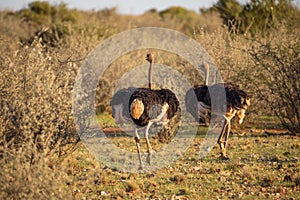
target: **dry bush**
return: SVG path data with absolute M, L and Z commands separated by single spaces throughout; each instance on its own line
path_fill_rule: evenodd
M 298 29 L 290 30 L 280 25 L 280 28 L 273 32 L 268 39 L 253 42 L 252 47 L 249 52 L 253 60 L 253 76 L 250 77 L 255 86 L 255 90 L 259 99 L 265 102 L 265 103 L 278 118 L 281 122 L 283 126 L 293 133 L 300 133 L 300 86 L 299 82 L 300 76 L 300 46 L 299 33 Z
M 0 163 L 1 169 L 0 176 L 1 174 L 0 185 L 1 183 L 0 196 L 1 199 L 65 199 L 69 197 L 71 193 L 66 186 L 69 178 L 67 176 L 64 169 L 60 166 L 59 169 L 54 169 L 49 166 L 49 155 L 48 155 L 37 150 L 33 140 L 23 145 L 22 148 L 16 149 L 9 148 L 5 145 L 0 147 L 1 157 Z
M 294 181 L 296 186 L 300 186 L 300 176 L 298 173 L 296 176 L 295 174 Z
M 24 199 L 63 198 L 67 196 L 67 191 L 63 191 L 65 173 L 59 169 L 55 170 L 50 166 L 57 165 L 69 153 L 76 149 L 79 139 L 72 121 L 73 117 L 71 111 L 72 101 L 71 94 L 74 82 L 76 76 L 77 64 L 69 60 L 61 61 L 57 55 L 62 49 L 52 49 L 42 44 L 41 38 L 36 36 L 31 44 L 21 46 L 19 48 L 15 45 L 16 41 L 5 36 L 1 35 L 1 46 L 0 71 L 1 75 L 0 80 L 0 145 L 1 185 L 1 195 L 2 199 Z M 60 56 L 65 57 L 69 51 L 63 51 L 66 53 Z M 10 49 L 12 51 L 4 51 Z
M 8 11 L 3 11 L 1 12 L 0 13 L 0 28 L 1 26 L 0 32 L 2 36 L 0 37 L 6 36 L 13 39 L 26 38 L 30 37 L 31 34 L 33 34 L 34 29 L 31 23 L 25 23 L 20 19 L 12 12 Z
M 196 39 L 199 43 L 201 45 L 206 49 L 209 54 L 214 60 L 218 67 L 222 76 L 223 82 L 233 82 L 237 84 L 246 85 L 248 79 L 247 78 L 248 74 L 239 74 L 240 70 L 249 66 L 249 57 L 245 51 L 244 51 L 248 44 L 246 40 L 242 36 L 234 34 L 234 30 L 229 32 L 226 28 L 221 27 L 212 33 L 205 31 L 205 29 L 198 29 L 195 35 Z
M 0 120 L 3 125 L 0 130 L 1 136 L 6 138 L 3 139 L 12 146 L 17 145 L 30 140 L 35 141 L 38 149 L 42 151 L 57 151 L 61 154 L 59 149 L 67 144 L 76 143 L 78 139 L 75 137 L 76 133 L 72 125 L 71 104 L 71 94 L 75 72 L 72 63 L 59 63 L 55 56 L 46 52 L 46 48 L 42 46 L 38 38 L 29 46 L 23 46 L 15 55 L 9 63 L 5 59 L 1 64 L 1 106 L 2 106 Z
M 27 38 L 28 32 L 18 29 L 12 34 L 12 27 L 19 27 L 19 24 L 30 26 L 30 22 L 21 22 L 16 17 L 3 14 L 0 18 L 0 31 L 0 75 L 0 155 L 1 177 L 0 182 L 1 186 L 0 199 L 65 199 L 71 195 L 70 191 L 72 187 L 67 185 L 70 177 L 66 175 L 66 170 L 62 163 L 67 155 L 78 147 L 79 138 L 73 122 L 72 105 L 72 92 L 74 83 L 80 63 L 92 48 L 93 49 L 102 38 L 107 37 L 107 33 L 103 26 L 86 28 L 68 26 L 68 33 L 59 39 L 57 45 L 51 44 L 51 38 L 55 38 L 57 33 L 54 26 L 42 26 L 43 28 L 30 32 L 35 34 Z M 10 18 L 10 28 L 3 20 Z M 98 36 L 94 31 L 103 31 Z

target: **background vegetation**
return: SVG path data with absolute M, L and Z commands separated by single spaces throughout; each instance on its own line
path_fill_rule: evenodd
M 283 198 L 296 199 L 299 195 L 300 183 L 299 144 L 300 120 L 300 96 L 299 89 L 300 50 L 299 33 L 300 11 L 288 0 L 253 0 L 244 6 L 233 0 L 220 0 L 210 9 L 201 9 L 201 14 L 178 7 L 172 7 L 162 11 L 152 9 L 140 16 L 120 15 L 113 9 L 90 11 L 70 10 L 66 4 L 51 5 L 46 2 L 34 2 L 29 4 L 27 8 L 16 12 L 8 11 L 0 11 L 0 167 L 1 199 L 54 199 L 86 198 L 91 199 L 112 198 L 194 199 L 200 196 L 204 198 L 252 198 L 253 195 L 260 198 Z M 204 131 L 200 131 L 200 135 L 181 159 L 170 166 L 153 173 L 139 174 L 122 173 L 108 168 L 91 157 L 78 138 L 71 111 L 73 84 L 80 65 L 90 51 L 102 41 L 116 33 L 133 28 L 151 26 L 170 28 L 185 33 L 200 43 L 214 59 L 219 67 L 223 81 L 236 83 L 252 95 L 252 104 L 248 112 L 245 126 L 248 130 L 248 136 L 244 138 L 233 138 L 229 147 L 232 159 L 228 162 L 220 162 L 216 155 L 219 149 L 214 149 L 206 159 L 199 161 L 198 154 Z M 99 83 L 96 100 L 102 127 L 110 127 L 115 125 L 111 122 L 109 102 L 117 80 L 128 70 L 142 63 L 145 52 L 139 51 L 122 56 L 110 66 Z M 171 66 L 187 77 L 191 84 L 201 84 L 200 77 L 184 59 L 166 52 L 157 51 L 157 62 Z M 135 150 L 132 138 L 113 138 L 116 144 L 130 150 Z M 153 137 L 154 147 L 159 147 L 157 139 Z M 283 136 L 275 133 L 288 133 Z

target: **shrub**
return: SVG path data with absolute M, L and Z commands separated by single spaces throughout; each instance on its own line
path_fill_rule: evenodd
M 180 7 L 174 6 L 160 12 L 159 13 L 160 17 L 165 21 L 169 23 L 168 24 L 173 22 L 174 23 L 176 24 L 176 28 L 181 27 L 180 30 L 190 35 L 191 35 L 195 27 L 202 23 L 200 15 L 199 16 L 196 12 Z
M 257 33 L 264 35 L 268 34 L 278 23 L 286 22 L 290 26 L 299 25 L 299 11 L 296 7 L 292 5 L 291 0 L 282 0 L 278 1 L 270 0 L 252 0 L 245 5 L 241 5 L 235 0 L 219 0 L 211 9 L 219 12 L 224 24 L 228 26 L 229 30 L 236 26 L 238 29 L 239 33 L 245 34 L 249 32 L 252 36 L 256 36 Z
M 4 57 L 0 60 L 1 69 L 0 104 L 2 109 L 0 111 L 0 137 L 11 147 L 18 147 L 27 142 L 33 142 L 38 150 L 42 152 L 56 152 L 60 155 L 66 152 L 64 148 L 70 144 L 75 144 L 78 142 L 77 133 L 72 125 L 71 102 L 71 93 L 75 76 L 71 63 L 60 63 L 52 53 L 46 51 L 46 47 L 41 45 L 40 38 L 36 38 L 31 45 L 26 45 L 19 49 L 12 58 Z
M 0 173 L 1 177 L 0 182 L 1 186 L 0 191 L 0 198 L 3 199 L 66 199 L 70 197 L 71 193 L 66 186 L 70 180 L 62 166 L 58 169 L 49 166 L 49 156 L 38 151 L 35 147 L 33 141 L 31 141 L 18 150 L 17 149 L 7 148 L 7 146 L 0 146 L 1 157 L 0 161 L 1 171 Z M 33 157 L 34 154 L 34 162 L 28 158 Z
M 72 121 L 73 116 L 71 112 L 71 95 L 72 89 L 76 75 L 76 66 L 73 62 L 63 61 L 59 61 L 57 53 L 60 49 L 54 49 L 41 43 L 41 38 L 37 34 L 31 44 L 26 44 L 13 50 L 15 41 L 0 35 L 0 48 L 2 53 L 0 59 L 0 131 L 0 162 L 1 170 L 0 174 L 1 178 L 0 183 L 1 187 L 0 194 L 0 199 L 43 199 L 47 198 L 64 199 L 69 196 L 68 191 L 63 187 L 67 180 L 65 172 L 62 168 L 54 171 L 55 166 L 59 164 L 67 155 L 78 147 L 79 138 Z M 11 51 L 4 50 L 9 48 Z
M 265 102 L 265 103 L 281 121 L 282 125 L 295 134 L 300 132 L 300 86 L 299 82 L 300 78 L 300 50 L 299 46 L 300 42 L 298 36 L 299 34 L 296 30 L 291 32 L 287 28 L 282 28 L 268 40 L 264 42 L 258 42 L 254 43 L 252 48 L 249 52 L 253 59 L 255 67 L 255 71 L 251 78 L 253 83 L 256 87 L 256 91 L 259 95 L 258 97 Z M 281 35 L 280 39 L 277 35 Z
M 35 1 L 28 4 L 29 9 L 24 9 L 18 12 L 19 16 L 29 21 L 31 21 L 37 24 L 43 24 L 58 23 L 69 22 L 73 23 L 73 24 L 77 22 L 77 19 L 76 14 L 78 17 L 78 13 L 74 11 L 72 11 L 68 9 L 66 4 L 64 3 L 60 3 L 59 5 L 55 6 L 50 5 L 49 3 L 44 1 L 43 2 L 37 1 Z

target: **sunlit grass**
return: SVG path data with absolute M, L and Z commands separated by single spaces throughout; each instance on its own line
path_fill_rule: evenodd
M 79 173 L 73 174 L 74 178 L 74 183 L 81 192 L 77 192 L 77 196 L 91 198 L 96 197 L 101 190 L 103 198 L 113 198 L 117 197 L 125 199 L 136 198 L 172 198 L 176 197 L 192 199 L 205 198 L 203 199 L 216 198 L 232 198 L 255 199 L 282 198 L 287 199 L 292 198 L 296 199 L 300 192 L 300 188 L 296 184 L 295 180 L 300 171 L 300 148 L 298 136 L 284 136 L 260 137 L 255 137 L 251 136 L 245 137 L 232 137 L 229 142 L 228 151 L 230 157 L 230 161 L 223 161 L 219 159 L 220 150 L 217 145 L 211 150 L 205 158 L 199 159 L 199 148 L 204 139 L 196 138 L 187 151 L 175 162 L 163 168 L 153 172 L 141 173 L 135 174 L 117 171 L 107 168 L 104 163 L 94 160 L 84 148 L 79 152 L 73 152 L 77 155 L 77 159 L 70 159 L 78 169 Z M 116 138 L 111 138 L 114 142 L 123 144 L 118 148 L 128 148 L 134 151 L 134 141 L 129 138 L 118 137 Z M 284 180 L 289 174 L 293 180 Z M 152 140 L 155 149 L 158 144 L 154 142 L 155 138 Z M 146 145 L 143 141 L 141 147 Z
M 87 174 L 101 174 L 102 177 L 98 176 L 96 183 L 82 186 L 86 192 L 80 192 L 76 193 L 81 197 L 93 198 L 100 194 L 104 198 L 120 198 L 124 199 L 139 198 L 162 198 L 169 199 L 173 198 L 186 199 L 213 199 L 217 198 L 226 199 L 231 198 L 254 199 L 272 199 L 276 198 L 291 199 L 296 199 L 300 193 L 299 185 L 297 182 L 300 170 L 300 140 L 299 136 L 276 134 L 272 136 L 263 133 L 259 134 L 249 132 L 244 136 L 230 135 L 228 148 L 229 161 L 223 161 L 219 158 L 220 152 L 218 145 L 215 145 L 213 149 L 202 159 L 198 156 L 208 128 L 206 127 L 199 127 L 197 136 L 184 154 L 175 162 L 156 171 L 136 174 L 121 172 L 107 168 L 104 163 L 94 160 L 82 169 L 88 172 Z M 135 142 L 132 137 L 117 136 L 108 138 L 120 148 L 133 152 L 136 152 Z M 153 149 L 160 149 L 164 144 L 159 143 L 155 135 L 150 138 Z M 90 154 L 86 150 L 81 152 L 83 157 L 75 162 L 85 162 L 85 154 Z M 274 118 L 266 116 L 258 119 L 273 123 Z M 142 152 L 146 153 L 146 142 L 141 138 L 141 144 Z M 93 172 L 84 168 L 92 168 L 96 166 L 97 170 Z M 105 118 L 106 114 L 103 114 L 99 119 L 106 122 Z M 185 124 L 185 129 L 187 132 L 189 124 Z M 80 178 L 75 181 L 82 182 Z M 285 178 L 291 176 L 291 180 Z M 138 156 L 135 161 L 138 162 Z M 81 173 L 82 176 L 87 173 Z
M 111 114 L 107 112 L 103 112 L 101 113 L 97 113 L 97 119 L 102 128 L 113 127 L 117 127 L 117 124 L 115 124 L 115 121 Z

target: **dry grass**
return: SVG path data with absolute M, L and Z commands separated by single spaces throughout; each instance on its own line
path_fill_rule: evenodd
M 190 199 L 197 199 L 201 198 L 206 199 L 218 198 L 227 199 L 232 198 L 255 199 L 259 198 L 264 199 L 276 198 L 283 199 L 296 199 L 300 192 L 299 184 L 298 182 L 300 169 L 299 154 L 299 148 L 291 148 L 300 141 L 298 136 L 277 136 L 267 137 L 248 134 L 246 137 L 231 137 L 230 144 L 228 149 L 231 158 L 230 161 L 225 162 L 218 159 L 219 150 L 216 146 L 204 160 L 199 160 L 199 147 L 203 139 L 199 138 L 195 139 L 186 153 L 176 162 L 155 172 L 136 174 L 126 173 L 113 170 L 94 160 L 89 153 L 83 146 L 71 155 L 61 165 L 67 165 L 66 169 L 72 170 L 69 174 L 69 178 L 74 179 L 69 183 L 68 187 L 73 189 L 72 195 L 77 198 L 81 198 L 95 199 L 93 198 L 113 199 L 117 198 L 124 199 L 147 199 L 152 198 L 169 199 L 173 198 Z M 133 138 L 116 137 L 112 140 L 123 148 L 128 149 L 135 150 Z M 158 139 L 153 139 L 154 149 L 158 148 L 160 144 L 154 141 Z M 283 179 L 287 175 L 291 175 L 292 179 L 288 180 Z M 243 150 L 245 145 L 248 150 Z M 145 147 L 145 143 L 140 144 Z
M 6 11 L 0 13 L 0 164 L 0 199 L 199 199 L 226 198 L 261 199 L 296 199 L 299 195 L 300 149 L 299 136 L 263 134 L 265 130 L 282 128 L 271 117 L 264 120 L 250 120 L 261 114 L 267 115 L 271 113 L 269 107 L 253 93 L 253 102 L 250 108 L 247 127 L 250 131 L 246 137 L 232 137 L 228 149 L 231 160 L 225 163 L 218 159 L 219 150 L 216 146 L 208 156 L 201 160 L 199 158 L 200 145 L 203 140 L 203 133 L 192 143 L 186 153 L 169 166 L 154 172 L 137 174 L 120 172 L 109 168 L 93 158 L 78 138 L 71 111 L 73 85 L 80 64 L 90 51 L 100 42 L 114 34 L 130 28 L 146 26 L 156 26 L 170 28 L 181 31 L 197 40 L 209 53 L 218 65 L 224 80 L 236 83 L 250 91 L 255 91 L 249 76 L 253 75 L 254 64 L 247 53 L 253 42 L 239 35 L 233 35 L 220 26 L 218 16 L 214 14 L 209 15 L 214 22 L 213 27 L 204 23 L 207 16 L 200 16 L 196 27 L 190 27 L 177 19 L 162 20 L 157 13 L 147 13 L 142 16 L 120 16 L 112 10 L 95 12 L 80 12 L 80 17 L 76 24 L 55 22 L 51 24 L 38 25 L 20 18 L 14 13 Z M 143 63 L 145 51 L 141 50 L 124 55 L 113 63 L 99 82 L 96 104 L 100 111 L 107 111 L 106 115 L 98 116 L 102 127 L 116 126 L 110 116 L 109 101 L 116 82 L 125 71 Z M 191 84 L 202 82 L 197 74 L 187 62 L 178 56 L 157 50 L 157 62 L 172 66 L 187 77 Z M 112 137 L 111 140 L 121 148 L 135 152 L 134 140 L 129 137 Z M 154 136 L 151 141 L 154 149 L 162 146 Z M 285 31 L 280 37 L 289 38 L 289 32 Z M 47 31 L 40 32 L 42 26 L 49 27 Z M 147 146 L 142 142 L 141 147 Z

